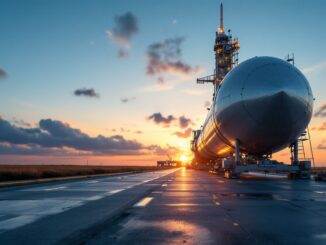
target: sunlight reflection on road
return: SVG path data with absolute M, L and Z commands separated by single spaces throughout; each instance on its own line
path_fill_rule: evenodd
M 132 219 L 125 224 L 124 231 L 127 235 L 141 234 L 145 234 L 152 229 L 156 229 L 163 230 L 168 233 L 165 237 L 161 244 L 174 244 L 182 242 L 189 244 L 211 244 L 213 241 L 211 237 L 210 231 L 204 227 L 186 221 L 180 220 L 151 221 L 147 221 L 139 220 Z

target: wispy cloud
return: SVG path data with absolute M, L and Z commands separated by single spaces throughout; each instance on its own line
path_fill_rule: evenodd
M 323 140 L 322 141 L 317 147 L 317 149 L 322 150 L 326 150 L 326 140 L 325 139 Z
M 190 123 L 191 125 L 192 121 L 190 118 L 186 118 L 185 116 L 181 116 L 180 118 L 179 116 L 179 124 L 180 128 L 181 128 L 183 129 L 188 127 Z
M 309 74 L 321 71 L 326 70 L 326 61 L 325 61 L 323 62 L 322 62 L 318 64 L 308 67 L 302 69 L 302 72 L 305 74 Z
M 176 131 L 172 134 L 180 138 L 188 138 L 190 137 L 192 133 L 192 129 L 190 128 L 187 129 L 183 131 Z
M 131 101 L 136 99 L 136 97 L 134 96 L 130 97 L 123 97 L 119 100 L 123 103 L 127 103 Z
M 179 117 L 177 117 L 173 115 L 164 116 L 159 112 L 155 113 L 154 112 L 151 116 L 147 117 L 148 120 L 152 120 L 153 122 L 166 128 L 171 126 L 173 124 L 171 123 L 177 122 L 172 126 L 177 126 L 181 129 L 185 129 L 185 128 L 189 127 L 189 125 L 193 124 L 193 121 L 189 118 L 188 118 L 183 115 Z
M 148 48 L 147 51 L 148 62 L 147 67 L 147 75 L 154 75 L 171 74 L 176 76 L 189 77 L 190 74 L 197 73 L 201 68 L 197 66 L 193 67 L 181 60 L 181 44 L 184 42 L 185 38 L 181 37 L 166 39 L 164 41 L 151 44 Z
M 132 38 L 139 30 L 138 24 L 138 20 L 136 16 L 130 12 L 128 12 L 123 15 L 117 16 L 114 19 L 115 25 L 112 30 L 109 30 L 105 33 L 107 33 L 108 38 L 112 40 L 119 45 L 118 55 L 120 58 L 124 58 L 128 56 L 127 48 L 128 49 L 129 49 L 131 45 L 130 44 Z
M 74 95 L 79 96 L 91 97 L 95 98 L 99 98 L 101 96 L 92 88 L 89 89 L 85 88 L 80 88 L 82 89 L 77 89 L 74 91 Z
M 165 127 L 169 127 L 171 123 L 175 120 L 177 119 L 172 115 L 169 115 L 165 117 L 160 113 L 153 113 L 152 115 L 148 117 L 148 120 L 151 120 L 157 124 L 160 124 L 164 126 Z
M 209 101 L 205 101 L 204 104 L 205 109 L 206 108 L 210 107 L 211 103 Z
M 26 127 L 30 127 L 33 126 L 29 123 L 24 121 L 25 120 L 13 118 L 12 122 L 17 126 Z
M 326 117 L 326 103 L 322 104 L 314 114 L 314 117 Z
M 142 91 L 149 92 L 153 92 L 170 90 L 174 88 L 178 83 L 191 80 L 196 78 L 199 74 L 203 72 L 203 68 L 196 66 L 192 66 L 184 61 L 182 59 L 182 53 L 181 46 L 185 39 L 186 38 L 180 37 L 164 39 L 163 41 L 154 43 L 148 46 L 147 51 L 147 62 L 146 73 L 152 77 L 156 77 L 156 83 L 152 85 L 147 86 L 141 89 Z
M 326 122 L 323 123 L 323 124 L 317 127 L 314 127 L 310 130 L 321 131 L 325 131 L 326 129 Z
M 8 76 L 6 71 L 2 68 L 0 68 L 0 80 L 2 78 L 6 78 Z

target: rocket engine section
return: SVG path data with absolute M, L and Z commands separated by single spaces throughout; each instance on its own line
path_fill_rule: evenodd
M 240 64 L 231 70 L 224 78 L 217 89 L 217 93 L 214 99 L 212 106 L 201 131 L 197 133 L 192 146 L 194 153 L 200 158 L 210 160 L 227 157 L 235 148 L 236 142 L 238 142 L 240 147 L 240 152 L 258 156 L 271 153 L 276 152 L 288 146 L 297 140 L 300 135 L 306 128 L 311 119 L 313 108 L 313 96 L 309 83 L 305 77 L 294 65 L 280 59 L 271 57 L 255 57 Z

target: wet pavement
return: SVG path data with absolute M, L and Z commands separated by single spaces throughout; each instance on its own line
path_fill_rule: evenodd
M 90 180 L 62 182 L 62 183 L 3 189 L 0 193 L 0 244 L 146 244 L 326 244 L 326 183 L 308 180 L 266 179 L 251 179 L 229 180 L 204 172 L 182 168 L 176 171 L 172 170 L 116 177 L 109 177 Z M 25 217 L 18 221 L 14 219 L 18 217 Z
M 150 193 L 147 197 L 152 199 L 144 206 L 135 206 L 126 210 L 123 216 L 110 225 L 97 230 L 90 239 L 90 236 L 83 241 L 87 244 L 326 244 L 326 184 L 307 180 L 290 180 L 284 179 L 274 180 L 228 180 L 203 172 L 183 169 L 171 175 L 165 183 Z
M 121 212 L 135 203 L 155 187 L 160 185 L 164 182 L 167 175 L 177 170 L 175 169 L 143 173 L 86 179 L 54 182 L 50 183 L 16 187 L 0 188 L 0 244 L 50 244 L 61 243 L 67 237 L 74 237 L 78 238 L 84 230 L 105 222 L 121 214 Z

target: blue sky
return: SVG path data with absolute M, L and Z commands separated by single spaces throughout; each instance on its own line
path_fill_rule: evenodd
M 86 1 L 2 0 L 0 11 L 0 28 L 2 32 L 0 43 L 0 68 L 7 72 L 7 77 L 0 79 L 0 115 L 8 121 L 23 120 L 33 126 L 42 119 L 50 118 L 64 122 L 94 137 L 100 134 L 108 137 L 113 134 L 112 128 L 128 139 L 134 139 L 146 145 L 174 145 L 186 151 L 189 139 L 179 139 L 171 133 L 179 129 L 176 125 L 166 128 L 154 124 L 146 118 L 156 112 L 177 117 L 184 115 L 192 120 L 192 128 L 200 126 L 206 114 L 204 103 L 211 100 L 211 87 L 207 85 L 196 85 L 195 77 L 212 74 L 214 63 L 213 43 L 219 20 L 219 1 Z M 294 53 L 296 64 L 306 75 L 311 84 L 316 99 L 315 109 L 326 102 L 325 83 L 324 78 L 326 74 L 326 54 L 324 40 L 326 40 L 326 1 L 301 1 L 287 0 L 285 1 L 224 1 L 224 23 L 226 29 L 231 29 L 234 36 L 238 36 L 241 47 L 239 57 L 241 62 L 251 57 L 267 55 L 283 58 L 289 53 Z M 148 60 L 146 55 L 149 45 L 175 37 L 185 37 L 182 46 L 182 61 L 192 67 L 199 66 L 201 71 L 189 77 L 167 76 L 171 81 L 169 89 L 152 91 L 158 77 L 146 75 L 146 68 Z M 137 18 L 139 31 L 131 36 L 128 58 L 118 58 L 117 53 L 120 45 L 108 37 L 107 32 L 113 30 L 115 24 L 114 18 L 125 14 L 131 12 Z M 100 98 L 74 97 L 74 91 L 80 88 L 93 88 L 100 94 Z M 322 144 L 325 132 L 319 132 L 315 145 Z M 311 121 L 316 127 L 324 122 L 322 118 L 315 118 Z M 133 98 L 127 103 L 120 102 L 123 97 Z M 145 131 L 143 135 L 131 134 L 137 130 Z

